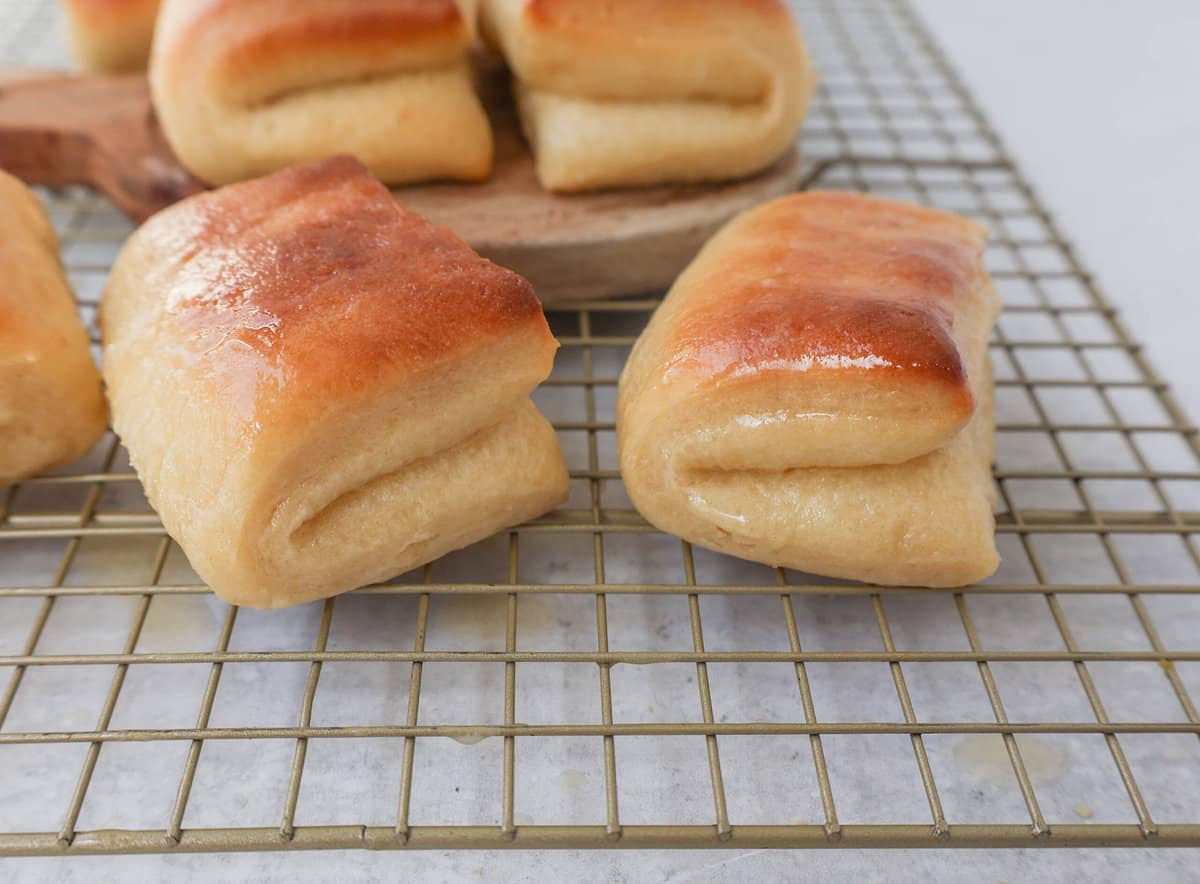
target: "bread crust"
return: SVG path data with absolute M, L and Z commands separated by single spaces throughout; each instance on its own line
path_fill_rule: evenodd
M 353 158 L 341 156 L 191 198 L 155 216 L 140 229 L 122 257 L 122 277 L 131 266 L 150 284 L 132 307 L 140 313 L 160 307 L 159 324 L 189 366 L 192 379 L 213 391 L 242 391 L 257 420 L 295 424 L 310 419 L 321 403 L 437 371 L 499 336 L 525 332 L 535 337 L 547 362 L 556 348 L 531 284 L 516 274 L 481 258 L 454 233 L 405 208 Z M 103 317 L 114 322 L 119 305 L 109 300 Z M 288 396 L 280 399 L 277 388 L 286 384 Z
M 0 170 L 0 487 L 50 468 L 70 463 L 88 453 L 104 432 L 107 415 L 98 372 L 92 358 L 88 336 L 79 316 L 58 255 L 58 240 L 44 209 L 32 191 L 17 179 Z
M 474 24 L 456 0 L 341 0 L 332 4 L 319 0 L 193 0 L 166 3 L 159 31 L 164 62 L 176 70 L 203 70 L 205 83 L 223 103 L 247 107 L 268 102 L 292 92 L 344 80 L 451 65 L 460 62 L 473 36 Z
M 594 99 L 723 99 L 733 101 L 758 101 L 772 87 L 773 65 L 797 55 L 796 31 L 785 5 L 777 0 L 681 0 L 665 3 L 648 0 L 613 0 L 601 3 L 585 0 L 482 0 L 482 31 L 499 47 L 517 78 L 531 89 Z
M 682 295 L 665 304 L 662 324 L 670 327 L 655 358 L 662 367 L 662 385 L 680 397 L 701 390 L 744 388 L 759 383 L 802 385 L 811 403 L 822 411 L 909 423 L 910 444 L 889 453 L 869 444 L 839 445 L 840 459 L 805 464 L 839 466 L 907 460 L 941 446 L 964 427 L 976 410 L 979 364 L 997 304 L 980 264 L 987 232 L 979 225 L 953 214 L 872 196 L 816 191 L 777 199 L 742 215 L 713 238 L 676 284 Z

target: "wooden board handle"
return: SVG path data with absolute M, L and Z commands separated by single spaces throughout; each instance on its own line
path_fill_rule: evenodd
M 0 68 L 0 167 L 29 183 L 59 186 L 70 184 L 88 184 L 111 198 L 136 223 L 183 197 L 205 188 L 181 167 L 166 144 L 152 112 L 147 82 L 143 75 L 119 76 L 82 75 Z

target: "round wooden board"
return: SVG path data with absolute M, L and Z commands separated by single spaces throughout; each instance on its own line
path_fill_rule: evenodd
M 492 121 L 495 138 L 495 165 L 491 180 L 481 184 L 444 183 L 396 188 L 396 196 L 411 208 L 456 231 L 482 255 L 529 278 L 543 301 L 590 299 L 642 293 L 668 287 L 716 230 L 734 215 L 750 207 L 794 190 L 800 181 L 800 155 L 795 148 L 762 173 L 748 179 L 718 184 L 664 186 L 577 194 L 552 194 L 537 182 L 533 159 L 524 141 L 508 87 L 506 70 L 499 64 L 483 62 L 479 88 Z
M 396 188 L 398 198 L 415 210 L 456 231 L 481 254 L 530 278 L 543 301 L 585 299 L 649 292 L 669 286 L 716 229 L 739 211 L 795 189 L 800 179 L 800 158 L 795 149 L 756 177 L 722 184 L 668 186 L 566 195 L 554 195 L 541 188 L 513 106 L 506 68 L 495 58 L 481 53 L 478 62 L 480 94 L 491 118 L 495 137 L 494 176 L 483 184 L 442 183 Z M 29 182 L 55 186 L 83 182 L 105 193 L 135 222 L 204 187 L 181 168 L 157 128 L 144 75 L 112 77 L 0 70 L 0 164 Z

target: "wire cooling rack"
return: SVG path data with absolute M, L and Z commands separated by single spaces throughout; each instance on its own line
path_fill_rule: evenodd
M 0 493 L 0 855 L 325 848 L 1200 845 L 1200 553 L 1200 450 L 1196 435 L 1103 300 L 937 48 L 904 3 L 804 0 L 795 7 L 824 74 L 820 95 L 804 134 L 810 185 L 877 192 L 961 211 L 994 229 L 986 260 L 1006 304 L 992 348 L 997 374 L 1000 574 L 963 592 L 885 590 L 752 565 L 709 553 L 654 531 L 631 508 L 616 470 L 613 421 L 616 375 L 655 298 L 549 308 L 563 351 L 537 401 L 557 425 L 572 471 L 572 499 L 562 510 L 388 583 L 320 604 L 269 614 L 227 607 L 207 593 L 150 510 L 117 442 L 109 436 L 84 463 Z M 90 322 L 110 262 L 130 228 L 106 202 L 77 191 L 46 194 L 83 312 Z M 50 4 L 8 0 L 6 62 L 61 62 Z

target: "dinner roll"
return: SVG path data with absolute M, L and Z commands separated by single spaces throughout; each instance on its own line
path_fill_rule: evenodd
M 521 121 L 535 156 L 539 178 L 546 188 L 558 191 L 729 179 L 752 174 L 770 165 L 791 146 L 815 90 L 815 72 L 784 2 L 773 0 L 481 0 L 482 29 L 511 67 Z
M 393 576 L 551 509 L 567 497 L 567 473 L 555 433 L 528 397 L 550 371 L 557 346 L 531 287 L 524 279 L 477 256 L 459 237 L 404 208 L 356 160 L 342 156 L 192 197 L 154 216 L 130 238 L 114 268 L 101 308 L 105 366 L 114 424 L 163 524 L 216 594 L 233 603 L 274 608 L 329 596 Z
M 783 197 L 741 215 L 719 232 L 679 278 L 635 346 L 619 385 L 617 433 L 621 468 L 630 498 L 650 523 L 700 545 L 760 562 L 825 575 L 893 585 L 956 586 L 984 578 L 996 569 L 991 468 L 994 428 L 987 342 L 999 302 L 981 261 L 986 232 L 975 223 L 949 213 L 858 194 L 813 192 Z

